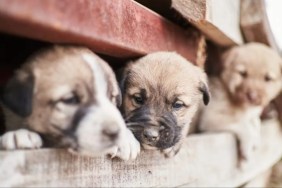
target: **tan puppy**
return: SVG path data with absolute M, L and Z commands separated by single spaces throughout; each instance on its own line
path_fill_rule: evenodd
M 197 110 L 200 103 L 203 99 L 206 105 L 209 101 L 209 94 L 206 81 L 206 75 L 201 68 L 195 66 L 179 55 L 173 52 L 157 52 L 148 55 L 134 62 L 129 63 L 123 71 L 119 80 L 123 97 L 121 110 L 128 126 L 145 149 L 158 149 L 164 152 L 167 157 L 173 156 L 179 151 L 182 141 L 187 134 L 191 120 Z
M 117 156 L 123 159 L 135 159 L 140 150 L 140 147 L 138 142 L 130 131 L 126 127 L 121 115 L 116 106 L 120 99 L 119 88 L 114 74 L 110 67 L 101 59 L 89 50 L 82 47 L 57 46 L 42 51 L 28 60 L 7 84 L 2 95 L 2 100 L 5 106 L 18 116 L 19 121 L 15 122 L 16 118 L 8 116 L 7 128 L 10 132 L 5 133 L 1 138 L 0 146 L 5 149 L 26 149 L 39 148 L 44 144 L 45 146 L 66 147 L 77 153 L 95 155 L 105 154 L 109 153 Z
M 228 131 L 235 134 L 239 142 L 239 150 L 241 159 L 250 159 L 254 149 L 259 146 L 260 136 L 260 128 L 261 124 L 260 119 L 260 115 L 264 107 L 273 99 L 277 96 L 281 89 L 281 70 L 282 60 L 277 53 L 265 45 L 257 43 L 252 43 L 241 46 L 232 48 L 222 55 L 223 70 L 219 77 L 211 78 L 209 82 L 213 99 L 208 107 L 204 108 L 199 127 L 203 131 Z

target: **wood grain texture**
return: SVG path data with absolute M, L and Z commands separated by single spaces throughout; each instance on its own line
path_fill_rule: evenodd
M 250 188 L 259 187 L 263 188 L 265 187 L 269 187 L 268 184 L 270 180 L 272 171 L 272 168 L 270 168 L 264 172 L 260 174 L 256 177 L 250 181 L 245 184 L 244 187 L 245 188 Z
M 240 24 L 244 37 L 246 40 L 246 42 L 258 42 L 263 43 L 273 48 L 274 49 L 279 53 L 279 49 L 272 32 L 270 26 L 267 16 L 266 9 L 265 1 L 263 0 L 241 0 L 241 7 Z
M 194 46 L 198 39 L 189 36 L 184 30 L 155 13 L 132 0 L 78 0 L 74 1 L 64 0 L 49 0 L 47 1 L 33 0 L 24 1 L 20 0 L 0 0 L 0 31 L 32 38 L 54 43 L 69 43 L 83 45 L 87 46 L 96 52 L 117 57 L 137 57 L 151 52 L 164 50 L 169 51 L 176 51 L 191 61 L 195 63 L 197 50 Z
M 64 150 L 46 149 L 27 151 L 4 151 L 0 152 L 0 186 L 40 186 L 57 187 L 61 186 L 74 187 L 82 186 L 95 187 L 174 187 L 182 186 L 189 187 L 214 187 L 218 186 L 227 187 L 233 187 L 238 186 L 250 179 L 261 173 L 278 161 L 282 153 L 282 137 L 280 126 L 275 122 L 266 122 L 262 130 L 263 135 L 261 148 L 257 151 L 256 156 L 249 166 L 243 170 L 237 168 L 236 142 L 232 135 L 226 133 L 218 134 L 211 134 L 193 135 L 187 138 L 185 143 L 179 154 L 175 158 L 169 159 L 165 159 L 159 152 L 149 151 L 144 152 L 134 161 L 125 162 L 118 160 L 110 160 L 105 157 L 96 158 L 75 156 Z
M 230 1 L 222 0 L 172 0 L 172 8 L 178 12 L 186 19 L 200 30 L 212 41 L 221 46 L 230 46 L 243 43 L 243 40 L 239 25 L 240 17 L 240 0 L 234 0 Z

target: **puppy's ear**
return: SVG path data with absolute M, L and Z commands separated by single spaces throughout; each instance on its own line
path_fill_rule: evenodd
M 117 69 L 116 74 L 120 90 L 122 94 L 124 94 L 125 88 L 125 84 L 128 74 L 126 70 L 124 69 L 126 68 L 122 68 L 118 70 Z
M 12 111 L 18 115 L 22 117 L 26 117 L 30 115 L 32 111 L 32 102 L 35 79 L 32 73 L 23 71 L 18 71 L 13 78 L 10 79 L 4 88 L 1 95 L 1 99 L 4 105 L 6 106 Z
M 232 47 L 226 51 L 221 55 L 221 62 L 223 65 L 223 67 L 227 67 L 236 59 L 240 52 L 240 49 L 237 45 L 236 47 Z
M 122 97 L 120 89 L 118 87 L 118 95 L 116 95 L 115 99 L 115 103 L 117 107 L 120 107 L 122 103 Z
M 106 73 L 108 80 L 108 90 L 109 94 L 111 97 L 111 102 L 113 102 L 116 106 L 120 107 L 122 100 L 121 92 L 119 87 L 118 84 L 116 77 L 113 71 L 109 66 L 106 71 Z
M 204 82 L 200 82 L 200 86 L 199 89 L 201 93 L 202 91 L 203 97 L 203 101 L 205 105 L 209 105 L 208 104 L 210 100 L 210 95 L 211 97 L 209 89 L 206 83 Z
M 122 99 L 121 92 L 119 88 L 115 73 L 114 72 L 112 68 L 111 68 L 109 64 L 102 59 L 96 55 L 94 54 L 97 60 L 99 61 L 102 68 L 105 73 L 105 75 L 107 79 L 108 88 L 107 89 L 108 96 L 110 97 L 111 102 L 115 104 L 116 106 L 120 107 Z

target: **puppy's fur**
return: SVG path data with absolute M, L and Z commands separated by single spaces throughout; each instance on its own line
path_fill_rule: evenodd
M 101 59 L 89 50 L 82 47 L 60 46 L 54 46 L 54 47 L 44 50 L 34 56 L 28 60 L 7 84 L 2 95 L 2 100 L 6 108 L 12 112 L 12 118 L 7 114 L 7 128 L 8 132 L 1 137 L 1 144 L 2 148 L 7 149 L 40 148 L 43 144 L 47 146 L 71 148 L 72 151 L 83 154 L 98 155 L 108 153 L 118 156 L 123 159 L 131 159 L 136 157 L 140 149 L 139 143 L 132 134 L 126 127 L 121 115 L 116 106 L 120 102 L 121 98 L 117 82 L 114 74 L 110 67 Z M 16 119 L 15 114 L 19 116 Z
M 128 64 L 119 76 L 119 80 L 123 98 L 122 103 L 121 110 L 128 126 L 145 149 L 158 149 L 164 152 L 167 157 L 173 156 L 179 151 L 182 141 L 187 134 L 191 120 L 197 110 L 200 103 L 204 100 L 206 105 L 209 101 L 209 93 L 207 85 L 206 75 L 201 68 L 195 66 L 179 55 L 173 52 L 155 52 Z
M 268 47 L 262 44 L 256 43 L 251 43 L 242 46 L 234 47 L 229 50 L 222 55 L 223 70 L 218 77 L 214 77 L 209 80 L 211 91 L 213 98 L 209 106 L 204 109 L 201 118 L 199 127 L 201 131 L 228 131 L 235 134 L 239 142 L 239 151 L 241 159 L 250 159 L 254 149 L 259 146 L 260 136 L 260 128 L 261 124 L 260 119 L 260 115 L 264 107 L 273 99 L 277 96 L 281 89 L 281 69 L 282 61 L 278 54 Z

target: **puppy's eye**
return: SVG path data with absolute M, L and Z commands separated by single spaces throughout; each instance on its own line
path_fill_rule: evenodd
M 177 101 L 172 104 L 172 108 L 175 110 L 178 110 L 184 107 L 185 105 L 183 102 L 178 100 L 179 101 Z
M 269 82 L 273 80 L 273 78 L 269 75 L 265 75 L 264 81 L 265 80 L 267 82 Z
M 144 103 L 144 98 L 139 94 L 134 94 L 133 97 L 134 102 L 139 105 L 143 105 Z
M 246 70 L 240 70 L 239 73 L 243 78 L 246 78 L 248 75 Z
M 67 98 L 63 99 L 61 99 L 61 103 L 62 102 L 68 105 L 75 105 L 80 103 L 80 100 L 78 96 L 74 95 Z

